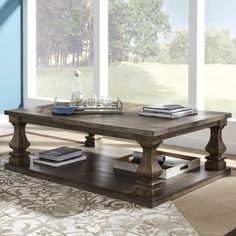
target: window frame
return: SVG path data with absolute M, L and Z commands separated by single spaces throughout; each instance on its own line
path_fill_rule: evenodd
M 53 101 L 53 98 L 45 98 L 36 96 L 36 44 L 33 42 L 36 42 L 36 0 L 23 0 L 23 100 L 24 106 L 29 106 L 42 105 L 47 104 Z M 104 0 L 102 1 L 94 1 L 94 7 L 93 11 L 94 15 L 94 64 L 93 68 L 94 80 L 94 84 L 93 93 L 98 97 L 107 96 L 108 94 L 108 27 L 108 0 Z
M 205 44 L 205 0 L 189 0 L 189 76 L 188 81 L 189 85 L 188 90 L 188 103 L 200 110 L 204 110 L 204 92 L 205 62 L 204 58 Z M 23 84 L 23 102 L 25 107 L 40 105 L 51 103 L 53 99 L 36 97 L 36 44 L 33 42 L 36 42 L 36 0 L 23 0 Z M 93 11 L 94 15 L 94 65 L 93 69 L 94 73 L 94 93 L 99 97 L 108 94 L 108 0 L 104 0 L 100 1 L 94 0 L 94 7 Z M 185 135 L 178 139 L 178 140 L 174 138 L 164 142 L 171 144 L 196 148 L 204 148 L 209 139 L 209 131 L 198 131 L 193 134 Z M 229 119 L 228 125 L 224 130 L 223 134 L 228 153 L 236 154 L 236 149 L 233 135 L 236 131 L 236 119 Z

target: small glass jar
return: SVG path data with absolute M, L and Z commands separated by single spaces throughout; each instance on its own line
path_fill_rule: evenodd
M 111 108 L 112 106 L 112 99 L 108 96 L 102 96 L 101 101 L 101 106 L 105 108 Z
M 85 102 L 86 106 L 86 107 L 90 107 L 93 108 L 97 107 L 97 102 L 96 95 L 93 96 L 93 97 L 86 99 L 86 104 Z

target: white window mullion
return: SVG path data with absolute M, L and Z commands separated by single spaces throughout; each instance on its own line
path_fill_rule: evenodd
M 98 96 L 96 97 L 107 96 L 108 94 L 108 0 L 103 0 L 99 1 L 95 0 L 94 3 L 94 93 Z
M 204 78 L 205 56 L 205 0 L 189 0 L 189 88 L 188 92 L 189 94 L 188 98 L 189 100 L 189 104 L 199 109 L 204 109 Z
M 36 78 L 36 0 L 23 0 L 23 57 L 23 93 L 24 107 L 34 106 L 39 105 L 52 103 L 53 99 L 41 98 L 37 97 L 36 91 L 37 87 Z
M 24 36 L 23 43 L 23 48 L 24 46 L 23 55 L 24 60 L 23 65 L 23 71 L 24 77 L 23 75 L 24 87 L 24 104 L 28 104 L 28 99 L 31 98 L 35 98 L 36 96 L 36 0 L 24 0 L 23 3 L 23 31 L 24 29 L 23 38 Z

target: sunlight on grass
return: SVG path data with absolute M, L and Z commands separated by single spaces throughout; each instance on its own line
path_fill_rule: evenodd
M 236 65 L 229 65 L 214 64 L 210 65 L 206 65 L 205 71 L 206 71 L 205 95 L 205 108 L 208 110 L 225 111 L 233 113 L 233 116 L 236 117 L 236 90 L 235 92 L 236 84 Z
M 61 99 L 65 99 L 70 100 L 73 81 L 73 75 L 74 69 L 72 68 L 51 68 L 47 69 L 37 69 L 37 96 L 42 97 L 48 97 L 52 98 L 57 97 Z M 92 67 L 80 67 L 81 73 L 81 81 L 85 97 L 88 97 L 92 95 L 93 83 L 93 72 Z
M 178 103 L 187 104 L 187 74 L 188 74 L 186 65 L 165 65 L 154 63 L 129 63 L 125 62 L 117 64 L 117 66 L 109 66 L 109 85 L 110 91 L 109 91 L 112 96 L 118 96 L 122 99 L 126 101 L 142 103 Z M 181 74 L 183 76 L 178 76 Z

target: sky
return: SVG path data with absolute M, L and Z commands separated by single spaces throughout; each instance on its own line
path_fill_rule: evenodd
M 206 12 L 205 19 L 207 29 L 227 29 L 230 31 L 231 37 L 236 37 L 236 0 L 205 0 L 206 4 L 205 8 Z M 163 9 L 169 13 L 171 25 L 173 30 L 179 29 L 188 28 L 188 2 L 192 0 L 164 0 L 164 4 Z

